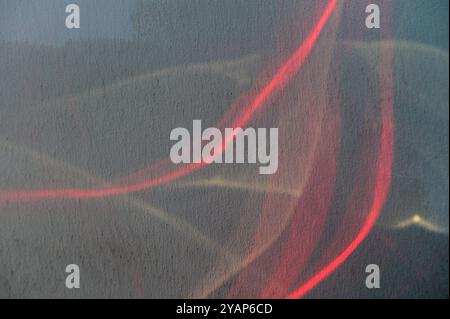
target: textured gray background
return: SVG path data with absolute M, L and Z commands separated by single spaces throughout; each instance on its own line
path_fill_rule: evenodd
M 190 127 L 193 119 L 201 118 L 206 128 L 216 122 L 240 93 L 248 89 L 266 67 L 275 64 L 281 40 L 291 39 L 296 45 L 300 33 L 292 32 L 299 23 L 297 14 L 305 18 L 315 16 L 309 1 L 200 1 L 78 0 L 81 10 L 81 30 L 67 30 L 64 26 L 66 1 L 49 0 L 31 1 L 0 0 L 0 189 L 54 187 L 92 187 L 129 173 L 169 155 L 169 131 L 177 126 Z M 238 228 L 240 213 L 255 221 L 263 196 L 256 190 L 264 183 L 246 166 L 217 174 L 251 186 L 247 189 L 228 187 L 195 187 L 195 177 L 183 183 L 136 194 L 95 200 L 65 200 L 12 203 L 0 206 L 0 298 L 154 297 L 190 297 L 198 286 L 207 283 L 223 253 L 213 244 L 226 242 Z M 393 184 L 388 202 L 378 225 L 359 249 L 331 278 L 317 287 L 310 296 L 316 298 L 448 297 L 448 1 L 395 1 L 393 5 L 394 38 L 399 44 L 396 50 L 397 89 L 395 98 L 396 142 Z M 344 12 L 345 27 L 337 31 L 338 40 L 333 55 L 341 60 L 342 90 L 351 102 L 371 95 L 371 84 L 370 49 L 348 49 L 344 43 L 353 39 L 349 33 L 362 34 L 362 40 L 372 40 L 365 36 L 361 18 Z M 372 291 L 365 289 L 363 268 L 370 263 L 379 263 L 382 270 L 383 289 Z M 82 289 L 66 290 L 64 268 L 69 263 L 80 264 Z M 420 213 L 435 228 L 416 225 L 399 229 L 394 226 Z M 238 237 L 244 247 L 251 241 L 251 226 Z M 211 297 L 226 296 L 232 276 Z M 357 126 L 357 116 L 347 114 L 346 127 Z M 202 238 L 179 220 L 189 222 L 211 241 Z M 209 169 L 197 177 L 201 180 L 216 176 L 217 172 Z M 350 133 L 344 136 L 344 144 L 351 149 L 354 142 Z M 395 250 L 385 248 L 388 242 L 395 242 Z M 287 55 L 292 48 L 287 45 L 281 55 Z

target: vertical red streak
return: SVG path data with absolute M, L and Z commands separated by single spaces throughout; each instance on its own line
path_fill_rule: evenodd
M 380 87 L 385 88 L 385 94 L 381 100 L 381 107 L 382 131 L 380 141 L 380 147 L 377 165 L 377 171 L 373 199 L 369 213 L 363 226 L 351 243 L 333 260 L 310 279 L 287 296 L 288 299 L 301 298 L 318 284 L 325 279 L 345 261 L 355 250 L 367 236 L 375 224 L 387 197 L 389 191 L 392 175 L 392 168 L 394 153 L 394 130 L 393 99 L 393 77 L 392 70 L 393 58 L 392 53 L 388 47 L 382 56 L 382 65 L 385 69 L 380 76 Z
M 340 255 L 315 275 L 311 279 L 287 296 L 289 298 L 301 298 L 320 282 L 326 278 L 349 257 L 367 236 L 370 231 L 373 227 L 380 213 L 386 198 L 390 184 L 391 178 L 391 170 L 393 155 L 392 147 L 393 143 L 393 126 L 392 119 L 387 115 L 385 115 L 383 121 L 384 126 L 382 139 L 381 152 L 379 159 L 379 170 L 377 175 L 377 179 L 373 203 L 369 214 L 363 227 L 355 238 Z
M 339 155 L 341 126 L 339 111 L 335 114 L 326 114 L 326 124 L 323 132 L 324 140 L 318 150 L 315 159 L 316 162 L 307 186 L 299 200 L 290 226 L 289 237 L 282 246 L 281 257 L 273 274 L 271 279 L 261 292 L 260 298 L 282 298 L 302 271 L 318 242 L 322 231 L 326 224 L 327 214 L 331 208 L 335 187 L 338 155 Z M 304 243 L 304 238 L 308 238 L 308 242 L 299 249 L 299 243 Z M 303 227 L 306 225 L 310 227 Z

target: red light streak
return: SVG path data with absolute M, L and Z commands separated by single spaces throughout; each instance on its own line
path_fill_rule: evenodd
M 393 99 L 393 77 L 392 70 L 393 54 L 389 48 L 382 55 L 382 65 L 386 71 L 380 73 L 384 75 L 379 77 L 380 87 L 384 88 L 384 95 L 380 100 L 382 130 L 380 138 L 380 146 L 377 164 L 377 170 L 373 198 L 369 213 L 362 227 L 356 236 L 344 250 L 339 255 L 307 281 L 301 285 L 286 297 L 292 299 L 301 298 L 319 283 L 325 279 L 345 261 L 365 239 L 375 224 L 381 212 L 389 191 L 392 177 L 392 169 L 394 154 L 394 128 Z
M 191 172 L 207 165 L 206 163 L 194 163 L 182 167 L 159 177 L 153 178 L 140 183 L 125 186 L 88 189 L 74 189 L 76 188 L 18 191 L 0 191 L 0 203 L 37 200 L 42 199 L 62 198 L 69 199 L 85 199 L 112 196 L 141 191 L 159 185 L 165 184 L 176 179 L 187 175 Z M 244 109 L 241 115 L 233 122 L 232 127 L 241 127 L 246 125 L 251 119 L 255 112 L 261 108 L 270 97 L 281 90 L 287 83 L 301 68 L 304 62 L 311 52 L 318 38 L 326 23 L 336 7 L 338 0 L 330 0 L 327 5 L 321 17 L 308 36 L 305 40 L 282 66 L 278 70 L 273 77 Z M 221 154 L 232 139 L 228 139 L 221 148 Z

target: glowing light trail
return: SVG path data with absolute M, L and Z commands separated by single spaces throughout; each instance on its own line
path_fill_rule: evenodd
M 386 52 L 384 58 L 385 66 L 385 78 L 380 78 L 380 85 L 385 88 L 385 95 L 381 100 L 381 106 L 380 104 L 382 123 L 382 128 L 379 153 L 377 164 L 378 167 L 376 176 L 374 193 L 372 202 L 368 217 L 366 219 L 364 224 L 356 236 L 351 242 L 338 256 L 306 282 L 298 287 L 295 291 L 289 294 L 286 298 L 301 298 L 319 283 L 325 279 L 345 261 L 355 250 L 367 236 L 375 224 L 382 209 L 388 194 L 392 177 L 394 134 L 393 105 L 392 107 L 393 95 L 392 91 L 393 87 L 392 62 L 392 52 Z
M 33 200 L 59 198 L 72 199 L 85 199 L 112 196 L 145 190 L 155 186 L 167 183 L 176 179 L 186 175 L 209 164 L 204 163 L 198 163 L 188 164 L 165 175 L 147 180 L 143 182 L 119 187 L 88 189 L 77 189 L 73 188 L 20 191 L 0 191 L 0 204 L 7 202 L 29 201 Z M 323 12 L 319 20 L 305 40 L 301 44 L 291 56 L 278 70 L 273 77 L 244 109 L 241 115 L 233 123 L 230 127 L 243 127 L 250 121 L 255 112 L 259 110 L 272 95 L 279 92 L 287 83 L 300 69 L 306 59 L 310 54 L 316 42 L 324 27 L 337 5 L 337 0 L 330 0 Z M 222 153 L 230 142 L 229 138 L 221 148 Z

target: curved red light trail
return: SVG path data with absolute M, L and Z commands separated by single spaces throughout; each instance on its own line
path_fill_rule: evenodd
M 356 236 L 344 250 L 340 254 L 308 280 L 285 297 L 292 299 L 301 298 L 322 281 L 331 275 L 357 248 L 367 236 L 375 224 L 381 212 L 390 188 L 392 176 L 392 168 L 394 156 L 394 121 L 393 102 L 394 98 L 393 93 L 394 82 L 393 77 L 393 62 L 394 58 L 392 49 L 388 48 L 381 54 L 381 64 L 385 72 L 381 72 L 378 79 L 384 94 L 380 100 L 381 124 L 382 128 L 380 136 L 379 153 L 377 160 L 377 169 L 373 197 L 368 216 Z M 384 26 L 389 25 L 389 21 L 385 14 Z M 390 29 L 385 27 L 388 33 Z M 389 11 L 385 10 L 386 14 Z
M 391 98 L 386 98 L 381 107 L 383 129 L 382 129 L 378 162 L 378 168 L 373 199 L 369 214 L 363 226 L 351 243 L 332 261 L 291 293 L 285 297 L 289 298 L 301 298 L 318 284 L 325 279 L 348 258 L 366 237 L 374 225 L 379 215 L 388 193 L 391 180 L 391 173 L 393 157 L 394 129 Z M 267 83 L 243 109 L 239 116 L 235 118 L 231 125 L 233 127 L 241 127 L 246 125 L 257 111 L 261 109 L 271 96 L 279 92 L 301 68 L 303 64 L 310 54 L 322 31 L 337 5 L 337 0 L 329 0 L 320 18 L 307 37 L 289 58 L 281 66 Z M 50 199 L 54 198 L 77 199 L 86 199 L 118 195 L 145 190 L 155 186 L 165 184 L 187 175 L 193 171 L 209 165 L 203 162 L 185 165 L 162 176 L 146 180 L 140 183 L 118 187 L 110 187 L 86 189 L 78 188 L 52 189 L 21 191 L 0 191 L 0 203 Z M 232 140 L 226 140 L 220 151 L 221 154 Z M 392 79 L 387 79 L 392 83 Z
M 193 163 L 174 170 L 165 175 L 147 180 L 143 182 L 119 187 L 111 187 L 88 189 L 76 189 L 72 188 L 35 190 L 25 191 L 0 191 L 0 204 L 3 202 L 11 202 L 58 198 L 75 199 L 83 199 L 104 197 L 129 193 L 145 190 L 155 186 L 164 184 L 187 175 L 191 172 L 207 165 L 209 165 L 203 162 L 201 163 Z M 281 90 L 286 84 L 299 70 L 311 52 L 321 32 L 337 5 L 337 0 L 330 0 L 323 12 L 319 20 L 307 37 L 289 58 L 276 72 L 272 78 L 243 110 L 242 114 L 234 120 L 231 127 L 241 127 L 246 125 L 250 121 L 252 117 L 265 103 L 270 97 Z M 218 154 L 222 153 L 226 148 L 232 139 L 227 139 L 222 146 Z
M 390 187 L 393 157 L 394 130 L 392 108 L 388 104 L 383 113 L 382 117 L 383 129 L 381 139 L 380 155 L 378 159 L 378 170 L 376 178 L 375 190 L 371 207 L 369 214 L 362 228 L 354 239 L 337 257 L 305 283 L 299 287 L 293 292 L 286 297 L 292 299 L 301 298 L 319 283 L 325 279 L 347 259 L 355 250 L 367 236 L 373 227 L 380 213 L 388 193 Z

